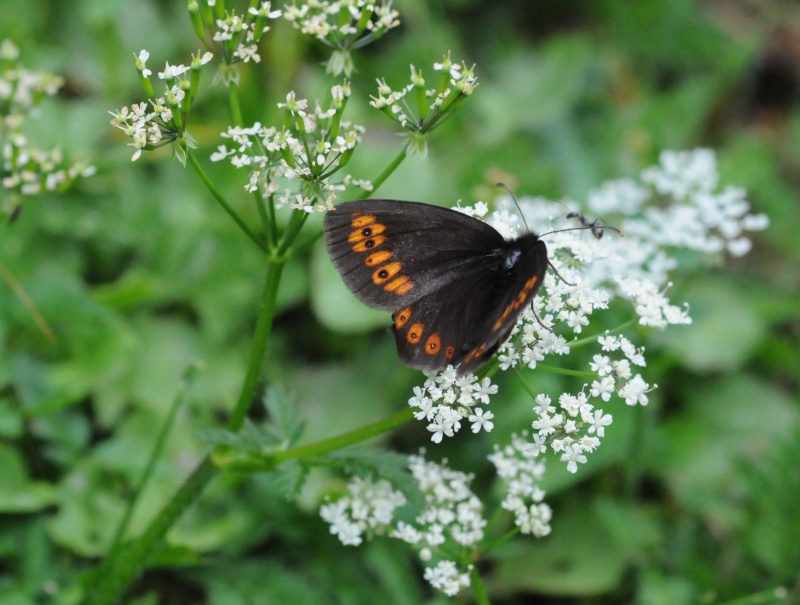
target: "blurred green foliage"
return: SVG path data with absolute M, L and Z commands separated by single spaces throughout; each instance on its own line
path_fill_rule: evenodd
M 485 576 L 496 603 L 717 603 L 782 587 L 800 592 L 800 503 L 798 378 L 800 374 L 800 238 L 796 238 L 800 173 L 800 12 L 791 2 L 581 1 L 396 0 L 404 25 L 356 56 L 350 119 L 366 125 L 370 154 L 354 155 L 350 168 L 360 178 L 373 178 L 401 148 L 384 117 L 366 105 L 376 77 L 400 84 L 411 62 L 425 71 L 446 52 L 476 63 L 480 84 L 472 99 L 431 139 L 429 159 L 412 158 L 381 189 L 380 196 L 444 203 L 483 197 L 499 173 L 518 192 L 579 199 L 605 179 L 632 174 L 654 161 L 660 150 L 712 146 L 718 151 L 724 181 L 746 187 L 755 208 L 773 219 L 750 255 L 726 267 L 690 266 L 669 295 L 691 303 L 694 325 L 649 336 L 647 380 L 660 385 L 646 410 L 611 405 L 615 421 L 600 452 L 573 477 L 551 464 L 547 482 L 555 516 L 552 535 L 540 541 L 517 539 L 496 553 Z M 5 281 L 0 281 L 0 605 L 82 602 L 81 578 L 105 552 L 179 386 L 181 373 L 196 359 L 203 363 L 135 513 L 127 537 L 136 536 L 199 460 L 210 438 L 196 431 L 214 429 L 231 409 L 242 379 L 263 275 L 260 256 L 214 203 L 192 172 L 156 153 L 130 164 L 130 150 L 109 125 L 107 111 L 142 99 L 131 54 L 147 47 L 153 66 L 184 61 L 197 46 L 183 2 L 8 1 L 0 13 L 0 37 L 14 40 L 27 67 L 61 74 L 68 79 L 60 98 L 47 102 L 27 133 L 43 146 L 59 145 L 97 165 L 99 173 L 70 195 L 32 200 L 14 224 L 0 227 L 0 262 L 33 301 L 55 335 L 49 339 Z M 282 498 L 291 472 L 221 476 L 168 535 L 168 545 L 131 591 L 130 603 L 437 603 L 410 552 L 383 539 L 356 549 L 339 545 L 317 514 L 320 496 L 339 485 L 335 471 L 311 471 L 298 498 Z M 402 409 L 419 376 L 397 362 L 384 314 L 368 311 L 343 291 L 319 244 L 287 266 L 264 374 L 292 394 L 306 425 L 305 441 L 331 436 Z M 311 100 L 327 92 L 323 50 L 277 21 L 260 65 L 241 82 L 245 121 L 278 122 L 276 104 L 290 88 Z M 492 442 L 525 427 L 530 401 L 518 384 L 504 379 L 493 441 L 466 434 L 441 447 L 456 468 L 476 473 L 476 489 L 489 493 L 492 479 L 484 458 Z M 194 134 L 206 158 L 226 125 L 225 92 L 207 79 Z M 251 217 L 240 172 L 206 162 L 209 173 L 244 215 Z M 416 424 L 391 434 L 393 449 L 411 454 L 429 438 Z M 561 378 L 547 375 L 536 387 L 558 389 Z

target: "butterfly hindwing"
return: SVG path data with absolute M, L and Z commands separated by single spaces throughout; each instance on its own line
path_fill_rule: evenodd
M 375 308 L 393 311 L 406 306 L 470 271 L 470 266 L 489 251 L 503 245 L 504 240 L 491 226 L 459 212 L 426 204 L 388 200 L 359 200 L 338 205 L 325 216 L 324 227 L 326 244 L 333 263 L 349 289 L 364 303 Z
M 534 234 L 528 234 L 475 260 L 461 278 L 453 281 L 393 314 L 393 327 L 399 356 L 408 366 L 425 370 L 442 370 L 450 364 L 459 365 L 458 373 L 463 374 L 476 369 L 487 361 L 508 337 L 518 317 L 541 286 L 547 265 L 546 247 Z
M 483 271 L 473 270 L 462 278 L 448 283 L 411 304 L 394 312 L 392 316 L 392 328 L 395 336 L 398 355 L 407 366 L 423 370 L 443 370 L 450 364 L 456 365 L 462 360 L 472 347 L 470 335 L 474 325 L 481 320 L 492 296 L 491 280 L 494 274 L 487 258 L 474 264 L 473 269 L 483 267 Z
M 529 233 L 512 242 L 508 242 L 502 268 L 498 273 L 493 289 L 494 296 L 488 303 L 479 320 L 474 323 L 467 340 L 471 348 L 460 361 L 459 374 L 473 371 L 485 363 L 506 340 L 514 327 L 518 318 L 542 286 L 548 263 L 546 246 L 535 234 Z

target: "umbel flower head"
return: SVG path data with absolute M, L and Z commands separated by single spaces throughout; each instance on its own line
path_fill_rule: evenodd
M 0 125 L 0 148 L 2 152 L 2 164 L 0 168 L 0 182 L 4 191 L 0 196 L 0 214 L 11 215 L 20 207 L 25 198 L 45 192 L 62 192 L 70 188 L 77 180 L 91 176 L 95 171 L 94 167 L 85 163 L 70 163 L 61 149 L 41 150 L 35 147 L 23 132 L 23 126 L 44 99 L 54 96 L 63 85 L 63 78 L 46 73 L 27 70 L 21 65 L 19 49 L 9 40 L 0 42 Z
M 330 178 L 346 166 L 360 140 L 365 128 L 341 119 L 351 90 L 346 80 L 343 84 L 333 86 L 327 108 L 323 109 L 318 102 L 311 109 L 307 100 L 298 98 L 292 90 L 278 106 L 287 113 L 287 125 L 280 129 L 258 123 L 246 128 L 230 127 L 221 135 L 232 142 L 231 147 L 220 145 L 211 157 L 212 161 L 229 160 L 236 168 L 247 168 L 251 173 L 245 190 L 265 196 L 276 195 L 276 207 L 287 206 L 308 212 L 325 212 L 332 208 L 336 193 L 350 186 L 371 190 L 371 183 L 346 176 L 338 183 Z M 324 200 L 316 204 L 312 203 L 314 198 Z M 291 186 L 299 183 L 301 187 Z
M 492 431 L 494 414 L 488 409 L 499 388 L 488 375 L 497 370 L 540 367 L 545 360 L 565 357 L 582 345 L 597 347 L 584 372 L 587 380 L 574 392 L 532 394 L 532 420 L 507 444 L 496 444 L 490 459 L 504 488 L 499 506 L 513 514 L 517 532 L 538 537 L 549 535 L 552 512 L 541 486 L 550 454 L 574 474 L 601 445 L 614 418 L 602 407 L 615 396 L 630 406 L 647 406 L 650 392 L 657 387 L 647 382 L 645 350 L 625 336 L 604 330 L 581 338 L 597 315 L 613 304 L 626 309 L 638 325 L 659 329 L 691 322 L 686 305 L 674 305 L 667 296 L 669 272 L 678 265 L 673 252 L 682 248 L 706 254 L 742 254 L 750 248 L 747 233 L 767 227 L 767 217 L 751 213 L 742 189 L 717 189 L 718 177 L 713 152 L 702 149 L 688 152 L 664 152 L 660 163 L 642 172 L 638 179 L 609 182 L 588 196 L 591 210 L 613 212 L 626 236 L 598 238 L 593 230 L 555 232 L 546 237 L 550 259 L 558 273 L 547 274 L 544 289 L 520 319 L 485 376 L 458 375 L 454 368 L 427 374 L 423 386 L 415 387 L 409 402 L 417 419 L 425 422 L 434 444 L 470 425 L 472 432 Z M 409 470 L 425 497 L 426 509 L 412 521 L 396 519 L 407 504 L 403 496 L 384 481 L 379 489 L 367 490 L 357 481 L 349 496 L 322 507 L 321 514 L 344 543 L 354 544 L 370 533 L 384 533 L 415 546 L 426 567 L 423 575 L 433 586 L 451 596 L 469 585 L 473 562 L 480 557 L 484 530 L 484 506 L 470 490 L 470 476 L 419 456 L 409 457 Z M 522 198 L 518 204 L 526 222 L 539 232 L 568 227 L 563 203 L 539 198 Z M 519 217 L 502 207 L 490 214 L 487 204 L 481 202 L 459 210 L 489 222 L 506 237 L 515 237 L 520 229 Z M 380 522 L 374 522 L 373 509 L 382 511 Z M 567 214 L 572 215 L 576 205 L 569 201 Z
M 335 76 L 343 74 L 348 77 L 352 74 L 353 66 L 351 51 L 362 47 L 380 38 L 389 30 L 400 25 L 398 12 L 392 9 L 391 0 L 384 1 L 372 0 L 338 0 L 333 2 L 326 0 L 309 0 L 299 5 L 293 4 L 286 7 L 284 17 L 303 33 L 315 38 L 333 51 L 327 64 L 326 71 Z
M 194 55 L 189 66 L 166 64 L 164 70 L 158 73 L 158 79 L 164 81 L 164 94 L 156 98 L 150 76 L 153 74 L 146 64 L 150 54 L 144 49 L 135 58 L 135 63 L 145 90 L 152 98 L 111 113 L 112 117 L 111 125 L 119 129 L 133 140 L 129 145 L 135 148 L 131 160 L 136 161 L 144 150 L 151 150 L 170 144 L 176 157 L 185 165 L 187 150 L 196 146 L 186 127 L 187 117 L 199 84 L 199 76 L 201 67 L 210 62 L 213 56 L 210 52 Z
M 452 62 L 449 52 L 440 63 L 434 63 L 433 70 L 440 72 L 436 87 L 426 89 L 426 82 L 421 72 L 416 69 L 414 65 L 410 66 L 411 76 L 410 83 L 395 91 L 382 79 L 377 79 L 378 87 L 377 95 L 371 97 L 370 104 L 396 122 L 404 129 L 409 140 L 407 154 L 419 153 L 423 158 L 427 156 L 427 135 L 452 114 L 466 97 L 470 96 L 478 84 L 473 67 Z

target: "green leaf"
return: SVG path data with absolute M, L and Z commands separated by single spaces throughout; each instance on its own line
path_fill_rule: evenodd
M 693 322 L 690 326 L 681 326 L 668 330 L 657 339 L 665 343 L 674 358 L 695 373 L 732 370 L 740 367 L 754 354 L 762 339 L 766 337 L 766 325 L 751 305 L 743 290 L 722 279 L 705 278 L 694 283 L 684 295 L 690 306 L 690 312 Z
M 0 443 L 0 486 L 0 512 L 9 513 L 31 513 L 53 505 L 58 501 L 58 495 L 56 489 L 51 485 L 45 482 L 30 480 L 22 457 L 13 447 Z
M 586 506 L 586 499 L 579 499 L 573 504 L 555 510 L 551 535 L 540 539 L 521 538 L 497 550 L 495 571 L 487 583 L 490 592 L 498 598 L 521 592 L 533 592 L 563 597 L 587 597 L 611 591 L 622 579 L 630 562 L 628 553 L 604 528 L 595 510 Z

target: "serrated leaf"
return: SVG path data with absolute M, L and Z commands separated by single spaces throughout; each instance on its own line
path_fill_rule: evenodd
M 301 491 L 308 474 L 308 467 L 297 460 L 290 460 L 278 466 L 273 472 L 272 475 L 279 494 L 288 501 L 293 500 Z
M 264 405 L 268 415 L 268 420 L 264 429 L 274 435 L 278 442 L 290 447 L 296 443 L 302 433 L 305 423 L 300 416 L 294 396 L 286 391 L 283 387 L 277 386 L 269 387 L 264 396 Z

